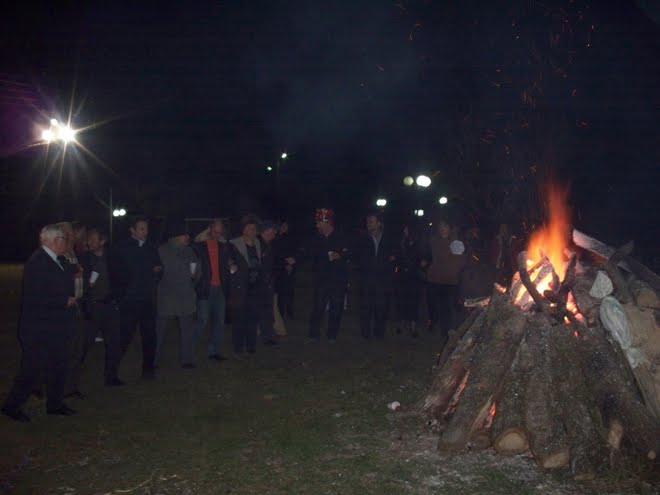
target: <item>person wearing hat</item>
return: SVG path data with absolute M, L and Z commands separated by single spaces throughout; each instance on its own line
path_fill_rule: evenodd
M 154 377 L 154 359 L 156 344 L 156 334 L 155 327 L 156 313 L 154 299 L 156 285 L 162 270 L 162 264 L 156 248 L 148 240 L 149 224 L 145 217 L 137 217 L 132 220 L 129 230 L 131 237 L 119 243 L 111 253 L 110 260 L 110 277 L 114 295 L 119 303 L 120 315 L 121 353 L 125 354 L 139 325 L 142 340 L 143 368 L 142 377 L 149 379 Z
M 314 239 L 310 247 L 310 252 L 313 262 L 313 277 L 314 296 L 312 313 L 310 317 L 309 335 L 310 341 L 317 341 L 320 335 L 320 326 L 327 306 L 328 309 L 328 323 L 326 335 L 330 343 L 334 343 L 337 339 L 343 311 L 345 294 L 348 281 L 348 258 L 350 253 L 348 241 L 335 228 L 334 210 L 327 208 L 316 209 L 315 221 L 318 234 Z
M 256 352 L 257 336 L 257 330 L 263 310 L 263 287 L 266 277 L 263 264 L 263 246 L 257 235 L 259 220 L 255 215 L 247 215 L 241 221 L 240 236 L 231 240 L 228 244 L 229 268 L 229 277 L 230 282 L 229 301 L 232 312 L 232 341 L 234 352 L 240 354 L 245 351 L 252 353 Z
M 196 254 L 189 245 L 190 237 L 184 220 L 177 219 L 168 222 L 166 226 L 168 240 L 158 248 L 158 252 L 163 264 L 163 275 L 158 285 L 157 294 L 157 341 L 154 365 L 158 365 L 162 354 L 165 335 L 168 324 L 172 319 L 178 320 L 180 331 L 180 361 L 183 368 L 195 368 L 195 319 L 196 303 L 195 280 L 199 277 L 200 269 Z

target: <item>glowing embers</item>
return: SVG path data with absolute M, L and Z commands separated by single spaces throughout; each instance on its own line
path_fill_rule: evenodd
M 527 271 L 533 287 L 535 287 L 540 296 L 546 300 L 549 308 L 560 315 L 567 314 L 563 317 L 564 323 L 570 323 L 572 317 L 579 321 L 583 321 L 583 317 L 579 312 L 576 302 L 570 290 L 570 284 L 563 288 L 553 263 L 546 257 L 535 263 L 531 260 L 526 260 Z M 520 272 L 516 272 L 513 278 L 510 292 L 516 305 L 525 311 L 531 310 L 535 302 L 520 277 Z M 562 270 L 566 273 L 566 263 L 561 259 Z M 575 263 L 573 259 L 572 269 L 575 270 Z M 557 307 L 561 305 L 563 308 Z

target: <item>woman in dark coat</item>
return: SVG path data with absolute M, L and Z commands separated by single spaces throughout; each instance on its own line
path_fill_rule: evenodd
M 257 329 L 262 311 L 262 287 L 266 280 L 262 260 L 262 246 L 257 236 L 257 227 L 259 220 L 254 215 L 248 215 L 241 220 L 241 231 L 242 235 L 229 241 L 227 251 L 229 259 L 229 272 L 230 288 L 229 301 L 232 312 L 232 338 L 233 348 L 236 353 L 241 353 L 245 350 L 250 353 L 256 352 Z

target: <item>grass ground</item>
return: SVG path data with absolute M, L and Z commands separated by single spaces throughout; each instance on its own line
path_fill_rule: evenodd
M 384 342 L 361 342 L 353 310 L 347 313 L 338 343 L 306 343 L 304 319 L 308 311 L 308 290 L 298 293 L 300 318 L 288 326 L 289 336 L 279 349 L 260 348 L 254 357 L 229 360 L 220 364 L 204 359 L 201 346 L 197 369 L 184 371 L 177 365 L 176 340 L 173 329 L 156 381 L 143 382 L 139 378 L 139 350 L 136 342 L 127 355 L 120 373 L 129 385 L 109 390 L 101 385 L 103 346 L 95 345 L 83 379 L 88 398 L 69 402 L 80 414 L 70 417 L 46 417 L 44 402 L 31 398 L 25 409 L 34 421 L 24 425 L 0 417 L 0 492 L 20 494 L 356 494 L 545 494 L 617 493 L 612 484 L 582 485 L 571 482 L 567 472 L 541 473 L 527 457 L 501 458 L 489 452 L 443 457 L 434 449 L 436 441 L 414 413 L 414 406 L 429 386 L 431 365 L 437 351 L 432 334 L 416 340 L 390 333 Z M 21 355 L 15 336 L 20 266 L 0 267 L 0 288 L 5 295 L 0 303 L 0 393 L 4 398 Z M 387 404 L 397 399 L 403 406 L 399 412 L 388 411 Z

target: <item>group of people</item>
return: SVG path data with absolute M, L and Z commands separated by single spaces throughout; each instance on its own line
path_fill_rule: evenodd
M 251 214 L 241 221 L 241 235 L 227 242 L 224 238 L 224 224 L 221 219 L 212 220 L 201 238 L 192 243 L 185 221 L 173 219 L 167 223 L 166 242 L 157 247 L 148 240 L 149 226 L 147 219 L 138 217 L 131 221 L 129 238 L 109 247 L 107 234 L 101 228 L 76 229 L 66 222 L 44 226 L 40 233 L 40 246 L 25 263 L 19 332 L 22 354 L 20 368 L 2 408 L 3 414 L 22 423 L 31 420 L 21 408 L 32 393 L 40 395 L 45 382 L 48 414 L 69 416 L 76 412 L 63 402 L 66 396 L 84 396 L 79 387 L 81 371 L 89 350 L 100 334 L 105 348 L 104 384 L 113 387 L 125 384 L 119 377 L 119 365 L 138 329 L 141 335 L 142 377 L 152 379 L 162 357 L 163 344 L 171 319 L 177 320 L 180 328 L 180 361 L 183 368 L 194 368 L 197 343 L 208 326 L 207 356 L 210 360 L 221 361 L 226 358 L 221 353 L 227 301 L 231 293 L 232 341 L 234 353 L 256 352 L 258 327 L 266 345 L 277 345 L 274 330 L 274 295 L 277 276 L 285 315 L 292 315 L 292 290 L 296 259 L 279 248 L 276 262 L 272 243 L 278 227 L 272 222 L 261 222 Z
M 367 213 L 364 231 L 356 238 L 336 229 L 334 210 L 320 207 L 315 214 L 316 235 L 299 250 L 288 239 L 288 225 L 260 220 L 252 214 L 241 219 L 238 237 L 226 241 L 224 221 L 214 218 L 203 233 L 191 240 L 185 220 L 169 219 L 165 227 L 166 241 L 157 247 L 148 240 L 149 222 L 142 216 L 132 219 L 128 238 L 109 247 L 107 234 L 101 228 L 75 228 L 66 222 L 44 226 L 39 236 L 41 245 L 25 263 L 19 337 L 23 352 L 20 368 L 1 412 L 18 421 L 31 420 L 21 408 L 32 392 L 39 394 L 45 382 L 48 414 L 71 415 L 76 412 L 64 403 L 65 396 L 83 396 L 79 386 L 82 367 L 93 342 L 101 334 L 105 349 L 104 384 L 111 387 L 123 385 L 118 368 L 138 328 L 141 336 L 142 377 L 151 379 L 163 358 L 163 344 L 172 320 L 177 321 L 180 331 L 179 357 L 182 368 L 195 368 L 196 347 L 208 327 L 207 358 L 221 362 L 226 311 L 230 308 L 233 353 L 239 354 L 257 351 L 258 329 L 264 345 L 279 345 L 274 323 L 278 317 L 292 318 L 297 258 L 300 253 L 312 263 L 313 299 L 307 335 L 311 343 L 319 340 L 323 321 L 327 316 L 326 341 L 334 344 L 340 332 L 351 268 L 357 270 L 360 330 L 363 339 L 384 339 L 391 298 L 395 298 L 400 328 L 416 336 L 421 291 L 425 288 L 429 307 L 429 330 L 438 330 L 443 337 L 458 322 L 458 286 L 472 258 L 470 239 L 463 242 L 445 219 L 439 219 L 430 236 L 422 241 L 405 226 L 401 236 L 387 232 L 379 212 Z

